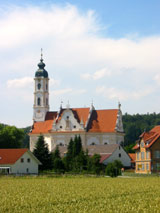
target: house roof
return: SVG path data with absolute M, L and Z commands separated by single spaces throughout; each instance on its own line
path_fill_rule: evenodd
M 134 153 L 128 153 L 128 154 L 131 159 L 131 163 L 135 163 L 136 158 L 136 154 Z
M 28 149 L 0 149 L 0 165 L 3 164 L 14 164 L 24 153 L 28 151 Z
M 140 148 L 139 144 L 141 139 L 143 139 L 144 143 L 145 143 L 144 147 L 146 148 L 150 148 L 157 140 L 158 139 L 160 138 L 160 125 L 156 126 L 148 132 L 143 132 L 140 136 L 140 140 L 138 140 L 137 144 L 132 148 L 135 149 L 135 150 Z
M 93 110 L 87 126 L 87 131 L 90 132 L 109 132 L 111 133 L 116 131 L 115 129 L 116 125 L 118 110 L 119 109 L 113 109 L 109 110 Z M 49 133 L 52 130 L 53 122 L 56 122 L 60 120 L 65 109 L 62 109 L 60 113 L 58 115 L 58 112 L 47 112 L 46 116 L 45 121 L 41 122 L 34 122 L 31 134 Z M 83 121 L 84 125 L 85 126 L 88 120 L 89 115 L 90 111 L 90 108 L 73 108 L 71 109 L 75 117 L 80 124 L 81 120 Z
M 92 145 L 83 147 L 83 150 L 88 150 L 88 154 L 89 156 L 93 156 L 95 154 L 100 154 L 101 156 L 101 158 L 100 162 L 102 162 L 106 159 L 110 157 L 112 154 L 119 146 L 118 144 L 109 144 L 107 145 Z M 59 146 L 58 149 L 59 147 L 60 154 L 62 157 L 66 154 L 64 153 L 67 153 L 67 146 Z M 53 152 L 55 150 L 54 148 Z

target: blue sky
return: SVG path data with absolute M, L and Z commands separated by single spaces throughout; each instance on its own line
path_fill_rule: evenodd
M 12 1 L 7 0 L 5 1 L 0 1 L 0 61 L 1 65 L 0 92 L 0 96 L 2 101 L 0 105 L 0 122 L 11 124 L 20 127 L 24 127 L 32 124 L 33 88 L 33 79 L 40 56 L 40 47 L 44 49 L 44 58 L 50 79 L 50 111 L 58 109 L 62 100 L 64 108 L 69 100 L 71 107 L 79 107 L 90 106 L 92 99 L 96 109 L 104 108 L 117 108 L 119 100 L 122 104 L 122 109 L 123 113 L 127 112 L 132 114 L 135 113 L 160 112 L 160 100 L 159 96 L 160 82 L 160 13 L 160 1 L 141 0 L 141 1 L 118 0 L 66 1 Z

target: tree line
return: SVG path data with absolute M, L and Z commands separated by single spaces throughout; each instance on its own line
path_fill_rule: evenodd
M 81 137 L 76 135 L 74 139 L 71 138 L 71 139 L 67 148 L 67 151 L 64 157 L 61 157 L 60 153 L 59 148 L 57 145 L 54 151 L 55 152 L 49 152 L 47 144 L 45 142 L 43 135 L 40 135 L 37 142 L 34 151 L 33 149 L 33 154 L 37 157 L 42 164 L 39 169 L 40 169 L 40 171 L 52 170 L 56 173 L 64 173 L 68 172 L 75 173 L 86 173 L 99 175 L 100 174 L 105 174 L 113 177 L 117 176 L 121 174 L 121 169 L 123 166 L 121 162 L 117 160 L 112 163 L 109 163 L 106 168 L 106 166 L 100 162 L 101 156 L 98 154 L 94 154 L 93 156 L 89 156 L 88 154 L 88 150 L 83 150 L 81 139 Z

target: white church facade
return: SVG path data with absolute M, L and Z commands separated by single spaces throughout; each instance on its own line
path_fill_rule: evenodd
M 35 82 L 34 100 L 33 113 L 33 124 L 32 129 L 29 135 L 30 137 L 30 150 L 33 151 L 34 147 L 40 134 L 44 134 L 43 135 L 48 146 L 51 152 L 57 145 L 62 146 L 68 146 L 70 139 L 75 137 L 76 134 L 81 136 L 83 146 L 86 147 L 90 145 L 95 145 L 120 144 L 124 142 L 124 132 L 123 128 L 121 107 L 119 103 L 118 109 L 110 109 L 96 110 L 91 103 L 91 107 L 85 108 L 71 108 L 69 105 L 64 109 L 61 104 L 59 111 L 49 111 L 49 81 L 48 72 L 44 69 L 45 67 L 42 57 L 38 66 L 38 70 L 36 71 L 34 80 Z

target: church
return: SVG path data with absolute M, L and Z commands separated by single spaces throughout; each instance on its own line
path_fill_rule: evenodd
M 35 74 L 34 82 L 35 82 L 34 94 L 33 117 L 33 125 L 30 134 L 30 150 L 33 151 L 39 135 L 43 134 L 45 141 L 48 145 L 49 150 L 53 151 L 57 145 L 66 147 L 69 143 L 70 139 L 75 137 L 75 135 L 80 135 L 82 142 L 83 147 L 92 146 L 115 144 L 123 144 L 124 140 L 124 132 L 123 128 L 121 106 L 119 102 L 117 109 L 95 109 L 92 103 L 90 107 L 80 108 L 73 108 L 68 105 L 64 109 L 61 105 L 58 111 L 49 111 L 49 77 L 48 73 L 45 69 L 45 63 L 43 62 L 42 53 L 41 55 L 40 63 L 38 65 L 38 69 Z

